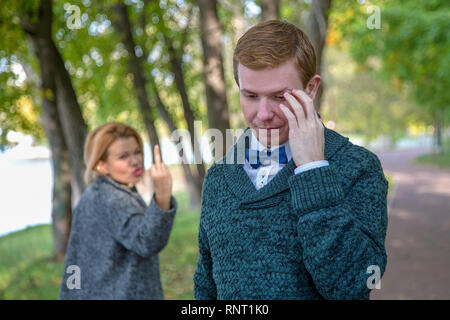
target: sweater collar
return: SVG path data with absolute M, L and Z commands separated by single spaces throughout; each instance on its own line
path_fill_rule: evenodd
M 95 183 L 100 184 L 104 184 L 104 183 L 108 184 L 112 186 L 118 190 L 124 192 L 128 194 L 132 197 L 136 199 L 139 203 L 145 207 L 146 207 L 145 201 L 141 197 L 138 192 L 135 192 L 131 189 L 122 185 L 116 181 L 105 175 L 98 175 L 95 181 Z
M 271 197 L 284 191 L 289 188 L 288 180 L 294 173 L 296 166 L 292 158 L 267 185 L 257 191 L 243 168 L 242 154 L 245 147 L 249 147 L 251 140 L 252 132 L 248 127 L 232 148 L 231 147 L 224 159 L 223 171 L 226 183 L 235 195 L 245 203 L 257 202 Z M 331 160 L 334 154 L 347 143 L 349 139 L 324 126 L 325 145 L 324 150 L 325 160 Z

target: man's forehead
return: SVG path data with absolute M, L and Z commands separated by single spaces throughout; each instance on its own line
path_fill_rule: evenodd
M 242 92 L 268 94 L 282 93 L 286 91 L 291 91 L 294 89 L 290 86 L 282 86 L 284 87 L 276 86 L 272 87 L 274 88 L 268 87 L 270 88 L 259 88 L 261 87 L 252 88 L 252 86 L 248 86 L 250 87 L 241 87 L 240 90 Z
M 251 69 L 239 63 L 238 70 L 238 75 L 239 87 L 241 91 L 259 92 L 270 93 L 275 93 L 290 89 L 296 88 L 301 86 L 301 81 L 297 69 L 286 64 L 280 65 L 279 67 L 263 69 Z
M 251 92 L 255 93 L 268 94 L 279 93 L 284 91 L 291 90 L 298 86 L 297 82 L 291 81 L 287 77 L 283 78 L 259 77 L 243 77 L 239 76 L 239 87 L 241 92 Z

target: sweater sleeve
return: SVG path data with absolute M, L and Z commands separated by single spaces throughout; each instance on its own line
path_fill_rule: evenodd
M 147 257 L 158 253 L 164 248 L 168 241 L 177 207 L 177 200 L 172 196 L 169 211 L 164 211 L 159 208 L 153 195 L 151 202 L 144 214 L 140 213 L 128 212 L 127 208 L 123 208 L 118 203 L 114 206 L 114 210 L 109 211 L 109 227 L 114 239 L 124 246 L 127 249 L 143 257 Z
M 200 224 L 199 231 L 199 235 L 198 239 L 199 243 L 199 257 L 197 263 L 197 267 L 194 276 L 194 293 L 195 299 L 200 300 L 213 300 L 217 299 L 216 287 L 213 279 L 212 272 L 212 262 L 209 247 L 208 241 L 204 229 Z
M 385 248 L 385 240 L 387 224 L 387 205 L 386 200 L 388 183 L 384 176 L 381 166 L 377 157 L 372 154 L 354 183 L 345 194 L 338 178 L 336 169 L 332 165 L 314 169 L 292 176 L 289 181 L 292 204 L 299 216 L 297 228 L 303 250 L 303 259 L 306 268 L 311 275 L 317 289 L 325 299 L 369 299 L 371 284 L 369 277 L 374 275 L 373 270 L 380 270 L 378 279 L 382 276 L 385 270 L 387 259 Z
M 212 261 L 208 237 L 203 225 L 207 214 L 211 212 L 213 204 L 212 201 L 213 194 L 210 190 L 210 186 L 214 184 L 213 173 L 216 167 L 212 166 L 208 171 L 204 181 L 202 193 L 202 200 L 200 221 L 198 237 L 199 256 L 197 262 L 197 266 L 194 275 L 194 297 L 198 300 L 213 300 L 217 299 L 217 295 L 216 286 L 213 278 L 212 269 Z

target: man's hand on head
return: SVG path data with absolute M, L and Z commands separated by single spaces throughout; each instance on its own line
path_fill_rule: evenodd
M 293 90 L 290 92 L 285 92 L 284 96 L 286 100 L 287 104 L 280 104 L 280 107 L 288 120 L 289 126 L 289 143 L 293 159 L 297 167 L 307 163 L 326 159 L 324 158 L 324 127 L 315 110 L 312 98 L 302 90 Z

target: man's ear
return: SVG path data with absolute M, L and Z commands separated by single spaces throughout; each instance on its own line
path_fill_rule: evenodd
M 320 76 L 316 74 L 310 79 L 305 89 L 305 92 L 310 96 L 312 100 L 314 100 L 321 82 L 321 78 Z

